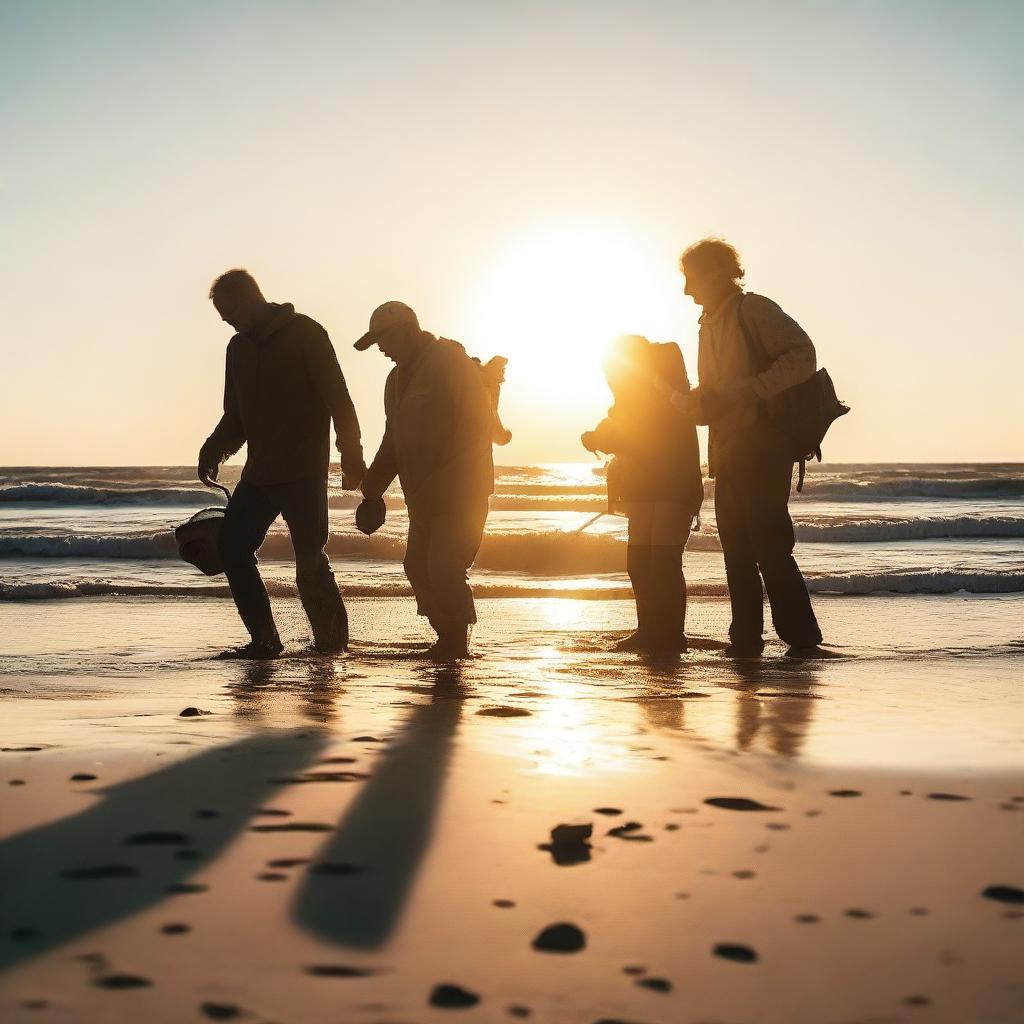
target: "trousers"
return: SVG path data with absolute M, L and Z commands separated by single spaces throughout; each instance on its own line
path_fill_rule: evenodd
M 625 505 L 628 523 L 627 568 L 636 602 L 638 630 L 643 637 L 655 643 L 685 642 L 685 626 L 687 594 L 683 565 L 683 552 L 689 535 L 692 516 L 681 503 L 670 501 L 628 501 Z
M 274 520 L 281 514 L 287 524 L 295 553 L 297 590 L 317 645 L 338 649 L 348 645 L 347 612 L 325 551 L 329 535 L 328 520 L 327 481 L 325 477 L 312 477 L 282 484 L 260 485 L 240 481 L 229 499 L 220 539 L 220 551 L 231 592 L 242 621 L 255 642 L 269 642 L 279 639 L 268 594 L 259 572 L 256 554 Z
M 404 568 L 416 598 L 418 614 L 426 617 L 440 636 L 464 629 L 477 621 L 472 590 L 468 581 L 468 571 L 477 555 L 482 539 L 488 511 L 487 497 L 463 502 L 454 507 L 409 509 L 409 529 Z
M 767 431 L 763 434 L 753 433 L 731 447 L 729 454 L 716 467 L 715 498 L 716 521 L 723 552 L 732 613 L 729 635 L 733 645 L 757 649 L 763 647 L 763 599 L 766 591 L 775 629 L 781 639 L 791 646 L 812 647 L 823 640 L 803 577 L 793 555 L 795 536 L 788 508 L 794 462 Z

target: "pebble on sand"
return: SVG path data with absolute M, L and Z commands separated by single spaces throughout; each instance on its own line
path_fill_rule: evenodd
M 237 1005 L 207 1002 L 201 1005 L 201 1009 L 204 1015 L 209 1018 L 215 1020 L 228 1020 L 233 1019 L 239 1016 L 241 1012 Z
M 671 982 L 665 978 L 657 977 L 645 977 L 637 980 L 634 984 L 641 987 L 654 991 L 662 993 L 666 993 L 671 992 L 673 987 Z
M 1010 885 L 989 885 L 981 894 L 983 897 L 1001 902 L 1018 904 L 1024 902 L 1024 890 Z
M 138 976 L 126 974 L 114 974 L 102 976 L 94 980 L 93 984 L 99 987 L 116 990 L 122 990 L 147 987 L 151 987 L 153 983 L 148 979 Z
M 712 797 L 704 800 L 705 804 L 719 808 L 737 811 L 764 812 L 778 811 L 782 808 L 763 804 L 756 800 L 742 797 Z
M 172 922 L 163 925 L 160 930 L 162 934 L 173 935 L 185 934 L 191 931 L 191 926 L 185 923 L 177 922 Z
M 191 706 L 189 706 L 180 711 L 178 717 L 189 718 L 209 715 L 213 714 L 210 711 Z
M 95 774 L 84 772 L 74 773 L 70 778 L 70 781 L 92 781 L 98 779 Z
M 566 953 L 578 952 L 586 946 L 586 937 L 582 930 L 570 923 L 560 922 L 544 928 L 535 938 L 532 943 L 532 948 L 539 951 Z
M 836 790 L 830 790 L 828 795 L 841 798 L 848 798 L 859 797 L 863 795 L 861 791 L 850 789 L 838 789 Z
M 467 1008 L 477 1005 L 480 1001 L 480 996 L 455 984 L 445 983 L 436 985 L 429 996 L 430 1005 L 445 1008 Z
M 741 963 L 754 963 L 758 961 L 758 955 L 755 950 L 748 946 L 740 944 L 724 943 L 716 943 L 712 950 L 713 955 Z

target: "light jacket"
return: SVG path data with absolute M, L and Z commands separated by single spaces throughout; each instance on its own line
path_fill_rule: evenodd
M 393 368 L 386 381 L 384 395 L 386 421 L 385 432 L 378 452 L 367 472 L 362 489 L 368 494 L 380 494 L 398 476 L 410 514 L 438 511 L 461 502 L 485 500 L 494 490 L 492 447 L 494 415 L 483 381 L 479 364 L 471 360 L 460 343 L 424 333 L 425 343 L 411 365 Z
M 275 484 L 328 474 L 330 455 L 330 420 L 334 421 L 342 463 L 356 467 L 362 463 L 360 431 L 357 416 L 332 344 L 324 328 L 311 318 L 296 313 L 292 304 L 272 304 L 269 316 L 249 332 L 236 334 L 227 345 L 223 416 L 201 449 L 200 461 L 206 465 L 217 465 L 248 443 L 247 458 L 240 478 L 254 484 Z
M 757 398 L 766 399 L 810 378 L 816 370 L 816 355 L 813 343 L 801 326 L 770 299 L 754 293 L 737 293 L 713 312 L 700 317 L 698 360 L 698 374 L 704 412 L 702 422 L 709 422 L 709 473 L 714 476 L 716 465 L 729 458 L 736 446 L 744 443 L 744 437 L 759 421 L 759 403 L 721 401 L 731 392 L 749 386 Z M 760 370 L 752 363 L 739 321 L 738 312 L 741 299 L 744 323 L 764 354 L 765 364 Z

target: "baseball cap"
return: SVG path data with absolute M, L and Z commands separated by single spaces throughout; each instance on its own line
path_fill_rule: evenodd
M 398 325 L 410 325 L 419 328 L 418 319 L 414 311 L 406 304 L 395 299 L 384 303 L 376 308 L 371 315 L 369 323 L 369 330 L 353 344 L 356 350 L 363 351 L 375 344 L 385 332 Z

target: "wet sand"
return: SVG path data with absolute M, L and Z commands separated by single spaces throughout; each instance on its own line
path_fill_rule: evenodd
M 1020 660 L 1011 644 L 984 658 L 925 637 L 902 658 L 864 648 L 863 634 L 884 628 L 879 602 L 821 601 L 822 618 L 844 657 L 827 663 L 788 664 L 775 647 L 761 664 L 731 665 L 712 649 L 657 663 L 605 652 L 607 640 L 629 624 L 625 602 L 483 601 L 477 658 L 456 671 L 407 659 L 420 631 L 405 601 L 353 602 L 354 633 L 398 637 L 386 652 L 362 640 L 348 659 L 292 657 L 259 666 L 211 662 L 208 651 L 234 629 L 228 603 L 64 601 L 62 629 L 26 636 L 28 618 L 58 620 L 53 604 L 0 612 L 13 644 L 2 680 L 6 712 L 0 734 L 0 1019 L 14 1021 L 428 1022 L 441 1020 L 735 1024 L 743 1022 L 1008 1022 L 1024 1019 L 1024 786 Z M 725 606 L 709 603 L 695 612 L 695 632 L 721 636 Z M 293 604 L 281 616 L 294 641 L 302 628 Z M 963 616 L 942 631 L 968 633 Z M 903 618 L 929 611 L 904 602 Z

